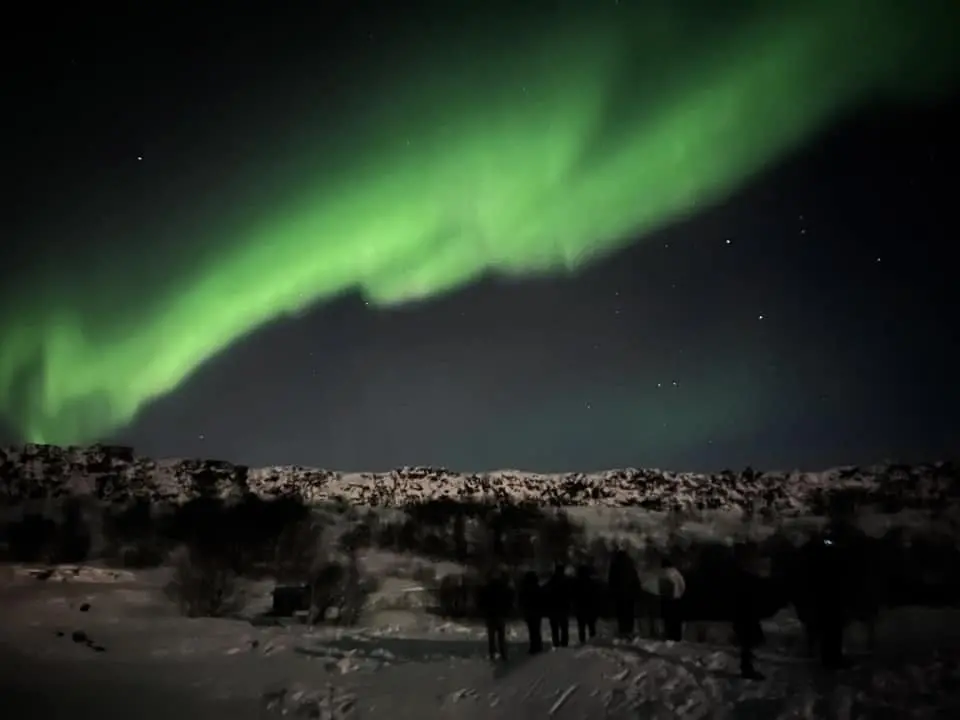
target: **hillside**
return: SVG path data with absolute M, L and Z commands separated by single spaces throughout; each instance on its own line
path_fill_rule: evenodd
M 463 474 L 441 468 L 407 467 L 380 473 L 345 473 L 297 466 L 250 468 L 221 461 L 188 459 L 155 460 L 136 456 L 131 448 L 100 446 L 86 448 L 30 445 L 0 449 L 0 504 L 7 506 L 71 496 L 93 497 L 105 503 L 124 503 L 137 499 L 178 504 L 199 496 L 235 497 L 250 492 L 263 498 L 295 495 L 312 505 L 336 500 L 359 506 L 398 507 L 435 499 L 531 501 L 557 507 L 637 507 L 653 511 L 741 510 L 781 517 L 816 516 L 838 502 L 874 507 L 886 513 L 909 509 L 935 511 L 956 503 L 960 496 L 960 465 L 950 462 L 909 465 L 886 463 L 866 467 L 846 466 L 815 472 L 788 471 L 764 472 L 750 470 L 704 474 L 628 468 L 591 473 L 543 474 L 510 470 Z
M 510 625 L 511 662 L 490 666 L 481 625 L 444 607 L 444 580 L 463 582 L 491 539 L 474 520 L 462 526 L 464 547 L 459 547 L 450 505 L 419 505 L 437 499 L 468 501 L 499 500 L 512 519 L 497 532 L 513 564 L 549 565 L 550 542 L 566 539 L 565 552 L 588 550 L 601 568 L 613 542 L 628 541 L 645 583 L 654 577 L 646 540 L 671 549 L 684 568 L 707 562 L 711 538 L 732 536 L 746 514 L 764 519 L 769 531 L 786 519 L 811 520 L 845 509 L 882 518 L 913 510 L 921 528 L 935 529 L 930 519 L 956 508 L 960 471 L 953 463 L 834 468 L 820 472 L 727 472 L 699 474 L 643 469 L 547 475 L 515 471 L 463 474 L 435 468 L 403 468 L 383 473 L 344 473 L 300 467 L 251 468 L 210 460 L 140 458 L 124 447 L 65 448 L 30 445 L 0 450 L 0 543 L 6 543 L 10 562 L 0 565 L 0 660 L 16 671 L 0 687 L 12 708 L 44 717 L 125 717 L 131 702 L 146 704 L 144 718 L 184 714 L 237 718 L 297 716 L 334 718 L 391 717 L 602 717 L 770 718 L 939 717 L 956 710 L 958 693 L 957 548 L 953 534 L 934 542 L 914 532 L 908 546 L 880 541 L 889 607 L 879 615 L 877 652 L 866 652 L 865 630 L 856 626 L 846 635 L 853 666 L 832 677 L 804 657 L 797 615 L 788 606 L 763 623 L 768 640 L 758 659 L 768 679 L 753 683 L 737 677 L 737 657 L 724 622 L 688 622 L 680 644 L 659 640 L 652 620 L 638 625 L 638 635 L 624 643 L 605 619 L 595 642 L 530 658 L 520 624 Z M 340 557 L 347 537 L 355 538 L 357 570 L 365 588 L 356 627 L 334 620 L 310 627 L 293 620 L 260 622 L 272 601 L 271 590 L 285 564 L 276 561 L 282 547 L 290 563 Z M 184 569 L 172 548 L 182 525 L 231 549 L 243 538 L 248 574 L 235 576 L 229 614 L 219 618 L 183 618 L 168 589 L 205 565 Z M 303 546 L 290 545 L 267 506 L 289 506 L 319 520 L 323 532 L 303 535 Z M 237 524 L 224 515 L 190 515 L 196 505 L 263 506 Z M 582 526 L 587 535 L 553 536 L 561 515 Z M 523 523 L 527 508 L 510 508 L 505 501 L 566 508 L 563 513 L 538 510 Z M 262 499 L 297 497 L 313 508 L 294 503 L 232 503 L 251 494 Z M 160 507 L 172 508 L 182 522 L 149 518 Z M 149 509 L 117 524 L 126 507 Z M 189 502 L 199 498 L 221 498 L 225 503 Z M 48 677 L 57 677 L 57 692 L 49 692 Z M 733 518 L 726 527 L 715 518 L 726 513 Z M 257 557 L 275 573 L 263 576 Z M 197 575 L 203 588 L 215 575 Z M 677 525 L 666 516 L 680 510 Z

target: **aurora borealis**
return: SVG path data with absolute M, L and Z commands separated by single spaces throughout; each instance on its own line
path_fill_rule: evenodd
M 522 278 L 576 273 L 676 222 L 722 202 L 846 113 L 876 99 L 911 103 L 931 101 L 950 89 L 955 75 L 955 3 L 938 0 L 919 3 L 824 0 L 811 2 L 741 3 L 705 14 L 705 3 L 554 3 L 554 13 L 525 12 L 517 18 L 491 13 L 423 36 L 407 27 L 356 64 L 331 121 L 319 121 L 323 108 L 307 108 L 303 118 L 278 118 L 284 141 L 246 152 L 223 183 L 239 190 L 231 206 L 183 195 L 176 203 L 203 205 L 186 238 L 158 205 L 141 239 L 114 238 L 128 244 L 122 261 L 86 254 L 89 272 L 35 258 L 3 296 L 0 355 L 0 413 L 26 442 L 82 443 L 110 437 L 152 403 L 179 388 L 198 368 L 259 328 L 354 292 L 383 308 L 440 297 L 491 274 Z M 143 277 L 117 281 L 127 255 L 135 268 L 152 267 Z M 135 233 L 137 224 L 118 224 L 112 233 Z

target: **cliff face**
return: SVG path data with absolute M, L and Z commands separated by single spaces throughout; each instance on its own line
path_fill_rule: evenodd
M 357 505 L 398 507 L 421 501 L 439 499 L 532 501 L 551 506 L 577 506 L 640 507 L 651 510 L 743 510 L 774 513 L 782 517 L 823 514 L 832 503 L 854 502 L 892 512 L 904 509 L 937 510 L 960 501 L 960 467 L 952 463 L 934 463 L 911 466 L 886 464 L 864 467 L 844 467 L 818 472 L 724 472 L 713 474 L 678 473 L 648 469 L 626 469 L 589 473 L 540 474 L 514 471 L 462 474 L 439 468 L 409 467 L 383 473 L 345 473 L 293 466 L 252 469 L 221 461 L 185 459 L 157 460 L 137 457 L 131 448 L 100 446 L 85 448 L 30 445 L 0 449 L 0 506 L 11 507 L 34 501 L 73 497 L 94 498 L 106 504 L 125 504 L 135 500 L 178 504 L 202 495 L 229 499 L 251 492 L 263 498 L 296 495 L 312 505 L 335 500 Z

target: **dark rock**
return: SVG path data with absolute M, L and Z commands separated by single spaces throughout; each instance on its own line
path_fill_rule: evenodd
M 631 468 L 592 473 L 539 474 L 508 471 L 463 474 L 436 467 L 403 467 L 389 472 L 346 474 L 304 467 L 247 468 L 222 461 L 189 459 L 160 461 L 136 457 L 129 448 L 98 446 L 87 448 L 29 445 L 0 449 L 0 507 L 22 507 L 26 501 L 79 497 L 92 499 L 108 509 L 122 509 L 137 503 L 154 507 L 211 498 L 233 502 L 251 494 L 261 499 L 296 498 L 309 504 L 343 502 L 353 506 L 404 507 L 414 503 L 439 500 L 501 502 L 531 502 L 552 506 L 583 506 L 642 507 L 653 511 L 731 509 L 788 516 L 850 512 L 867 504 L 891 512 L 904 509 L 931 510 L 960 500 L 960 469 L 954 463 L 892 464 L 841 467 L 818 473 L 746 470 L 739 473 L 728 470 L 712 474 L 685 473 Z
M 271 614 L 276 617 L 292 617 L 296 612 L 309 610 L 310 604 L 310 587 L 306 585 L 289 585 L 285 586 L 277 586 L 272 592 L 272 607 Z

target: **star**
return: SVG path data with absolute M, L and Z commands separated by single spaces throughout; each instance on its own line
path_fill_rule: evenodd
M 137 160 L 140 161 L 144 160 L 143 159 L 143 157 L 141 156 L 137 156 Z
M 758 316 L 758 320 L 759 320 L 763 321 L 765 316 L 762 314 L 759 315 Z
M 731 245 L 732 244 L 732 240 L 728 238 L 728 239 L 725 240 L 725 244 L 727 245 Z

